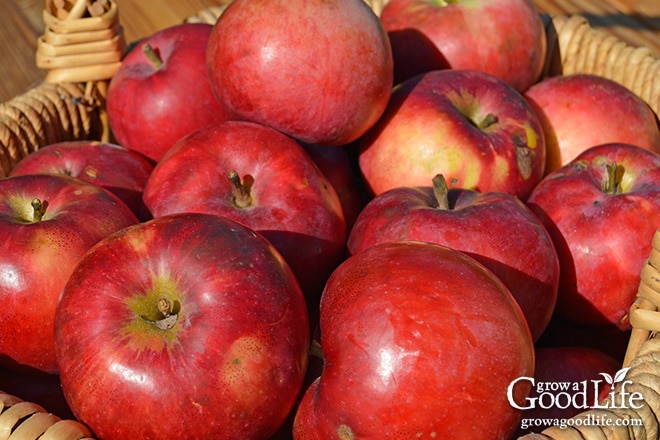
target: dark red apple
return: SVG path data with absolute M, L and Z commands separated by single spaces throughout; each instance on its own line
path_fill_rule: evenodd
M 382 113 L 390 96 L 392 85 L 392 60 L 389 39 L 378 18 L 363 0 L 296 1 L 284 0 L 234 0 L 225 10 L 215 25 L 208 47 L 208 67 L 212 88 L 219 100 L 231 111 L 235 118 L 265 124 L 305 143 L 324 145 L 344 145 L 356 139 L 375 123 Z
M 646 102 L 622 85 L 612 80 L 593 74 L 576 73 L 576 74 L 548 77 L 528 89 L 524 95 L 538 116 L 543 126 L 547 149 L 546 174 L 568 163 L 585 150 L 591 147 L 607 143 L 626 143 L 636 145 L 660 154 L 660 129 L 656 115 Z
M 529 197 L 528 205 L 539 217 L 552 237 L 560 262 L 560 279 L 557 306 L 557 314 L 571 322 L 586 325 L 613 325 L 622 330 L 631 328 L 626 316 L 639 288 L 641 270 L 652 248 L 652 238 L 660 223 L 660 155 L 633 145 L 613 143 L 590 148 L 565 165 L 546 176 Z
M 157 162 L 169 148 L 183 136 L 208 124 L 228 119 L 227 110 L 216 100 L 211 88 L 206 68 L 206 49 L 212 28 L 208 23 L 184 23 L 165 28 L 141 40 L 125 57 L 118 71 L 109 83 L 106 105 L 109 124 L 118 144 L 136 151 Z
M 380 194 L 370 201 L 360 213 L 350 233 L 347 246 L 350 254 L 354 254 L 379 243 L 391 241 L 414 240 L 431 242 L 447 246 L 470 255 L 498 276 L 510 290 L 525 315 L 534 340 L 538 339 L 548 325 L 555 308 L 559 277 L 559 262 L 552 240 L 540 221 L 523 202 L 511 194 L 495 192 L 480 193 L 472 190 L 456 189 L 448 190 L 443 177 L 439 175 L 433 179 L 433 186 L 395 188 Z
M 446 0 L 440 1 L 418 0 L 389 0 L 382 11 L 380 17 L 391 41 L 394 62 L 395 84 L 426 71 L 448 68 L 480 70 L 501 78 L 519 91 L 524 91 L 538 80 L 543 70 L 547 49 L 545 26 L 535 5 L 531 0 Z
M 62 174 L 72 176 L 99 185 L 115 194 L 130 207 L 139 219 L 146 219 L 146 210 L 142 201 L 142 192 L 153 167 L 153 163 L 138 153 L 113 143 L 105 142 L 80 140 L 61 142 L 46 146 L 26 156 L 12 169 L 10 176 L 39 173 Z
M 99 186 L 68 176 L 33 174 L 0 179 L 0 300 L 3 314 L 0 329 L 0 365 L 20 370 L 56 373 L 54 325 L 56 306 L 62 289 L 73 269 L 85 252 L 107 235 L 139 221 L 129 207 L 113 194 Z
M 320 314 L 321 343 L 325 364 L 322 374 L 306 391 L 296 414 L 293 431 L 295 440 L 369 438 L 433 438 L 444 439 L 507 438 L 516 430 L 521 412 L 508 404 L 507 393 L 508 384 L 520 376 L 531 376 L 534 370 L 534 351 L 532 338 L 521 311 L 510 293 L 499 279 L 474 259 L 461 252 L 440 245 L 424 242 L 383 242 L 347 258 L 332 274 L 323 293 Z M 514 401 L 522 403 L 531 389 L 524 385 L 513 391 Z
M 104 239 L 83 257 L 64 289 L 57 311 L 56 334 L 58 359 L 63 392 L 74 414 L 94 431 L 96 437 L 106 439 L 230 439 L 267 438 L 279 428 L 294 405 L 305 375 L 309 345 L 309 325 L 304 297 L 292 271 L 274 247 L 258 233 L 225 217 L 207 214 L 185 213 L 158 218 L 123 230 Z
M 375 195 L 399 186 L 425 186 L 437 174 L 443 174 L 450 186 L 488 192 L 495 191 L 511 193 L 524 200 L 542 177 L 545 164 L 545 146 L 542 127 L 537 117 L 521 94 L 500 79 L 481 71 L 449 69 L 429 72 L 404 82 L 396 87 L 384 115 L 372 129 L 359 139 L 359 166 L 369 190 Z
M 325 280 L 343 257 L 347 233 L 341 203 L 332 185 L 301 146 L 293 139 L 271 128 L 250 122 L 238 121 L 228 121 L 207 126 L 181 139 L 155 167 L 144 190 L 144 202 L 154 217 L 181 212 L 201 212 L 227 216 L 263 234 L 280 252 L 291 266 L 312 305 L 317 302 Z

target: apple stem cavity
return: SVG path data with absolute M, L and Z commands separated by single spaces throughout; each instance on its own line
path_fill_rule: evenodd
M 176 323 L 178 318 L 178 314 L 174 312 L 174 303 L 170 300 L 166 298 L 160 298 L 157 303 L 157 307 L 159 315 L 163 317 L 155 320 L 152 320 L 142 315 L 141 318 L 157 327 L 158 329 L 163 330 L 168 330 L 172 328 Z
M 163 63 L 161 58 L 153 48 L 150 44 L 147 43 L 142 46 L 142 51 L 156 69 L 160 69 Z
M 621 182 L 623 177 L 624 171 L 624 167 L 618 166 L 615 162 L 611 162 L 606 165 L 606 172 L 604 175 L 601 187 L 603 192 L 609 194 L 620 194 L 622 191 L 621 186 Z
M 437 204 L 437 208 L 443 210 L 449 209 L 448 188 L 446 180 L 442 174 L 438 174 L 432 179 L 433 185 L 433 193 Z
M 486 129 L 492 125 L 498 122 L 498 118 L 493 114 L 492 113 L 488 113 L 484 119 L 479 123 L 477 125 L 478 128 L 482 130 Z
M 31 201 L 31 205 L 33 209 L 32 214 L 32 221 L 36 223 L 42 221 L 43 217 L 45 213 L 45 207 L 41 200 L 37 198 L 36 198 Z
M 247 186 L 245 182 L 241 182 L 241 179 L 236 170 L 230 170 L 227 176 L 230 181 L 232 185 L 232 201 L 234 205 L 240 208 L 244 208 L 250 206 L 252 203 L 252 198 L 250 194 Z

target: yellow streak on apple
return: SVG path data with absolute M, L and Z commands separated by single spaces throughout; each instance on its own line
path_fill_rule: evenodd
M 526 134 L 527 143 L 527 147 L 531 149 L 536 149 L 538 146 L 538 140 L 539 142 L 538 136 L 534 129 L 527 124 L 524 127 Z

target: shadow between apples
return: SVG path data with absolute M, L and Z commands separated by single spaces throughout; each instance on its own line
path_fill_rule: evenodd
M 420 74 L 430 71 L 450 68 L 450 64 L 432 40 L 431 40 L 423 33 L 416 29 L 407 28 L 407 29 L 389 31 L 388 34 L 391 46 L 394 66 L 394 83 L 395 85 Z
M 59 376 L 41 373 L 18 372 L 0 366 L 0 391 L 17 397 L 27 402 L 31 402 L 41 406 L 47 411 L 63 419 L 70 419 L 75 418 L 65 399 L 59 380 Z

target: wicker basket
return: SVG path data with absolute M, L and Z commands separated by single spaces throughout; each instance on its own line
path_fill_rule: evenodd
M 108 81 L 115 74 L 126 48 L 115 2 L 108 0 L 106 8 L 91 15 L 75 7 L 82 0 L 76 0 L 71 11 L 58 11 L 49 1 L 43 15 L 48 29 L 39 40 L 36 58 L 38 66 L 48 70 L 45 81 L 27 92 L 0 105 L 0 177 L 7 176 L 19 160 L 43 146 L 60 141 L 92 139 L 107 140 L 110 135 L 104 112 L 104 99 Z M 660 330 L 660 228 L 653 239 L 653 250 L 642 272 L 638 298 L 631 308 L 629 318 L 633 327 L 624 363 L 624 367 L 631 367 L 626 377 L 634 383 L 626 390 L 642 392 L 645 401 L 640 410 L 589 410 L 575 417 L 584 419 L 592 415 L 614 419 L 634 418 L 643 420 L 643 426 L 618 427 L 594 426 L 552 427 L 539 434 L 528 434 L 520 439 L 600 440 L 659 439 L 660 430 L 660 338 L 654 338 Z M 592 28 L 583 16 L 549 16 L 544 17 L 548 39 L 548 55 L 544 72 L 547 76 L 581 72 L 597 74 L 622 84 L 646 101 L 656 114 L 660 114 L 660 60 L 648 48 L 636 48 L 624 43 L 608 33 Z M 77 420 L 61 420 L 39 406 L 0 391 L 0 440 L 10 439 L 75 440 L 92 438 L 90 431 Z M 223 5 L 205 9 L 181 21 L 214 23 L 224 10 Z M 378 15 L 387 0 L 366 0 Z M 86 56 L 91 51 L 96 55 Z

